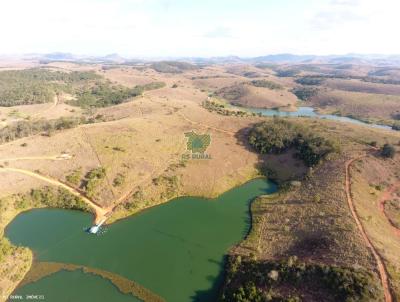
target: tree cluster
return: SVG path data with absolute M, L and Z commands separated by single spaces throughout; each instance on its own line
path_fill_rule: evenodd
M 297 302 L 303 301 L 301 294 L 298 291 L 294 293 L 285 292 L 285 288 L 296 288 L 301 290 L 307 288 L 309 293 L 323 294 L 329 301 L 377 301 L 379 292 L 372 274 L 364 269 L 357 269 L 333 266 L 322 264 L 312 264 L 299 261 L 295 256 L 279 261 L 260 261 L 246 258 L 242 260 L 240 256 L 231 256 L 228 261 L 226 278 L 222 293 L 222 301 L 237 302 L 265 302 L 269 301 L 290 302 Z
M 273 153 L 282 153 L 290 148 L 295 148 L 297 151 L 297 156 L 303 160 L 307 166 L 315 166 L 330 153 L 339 151 L 339 147 L 336 142 L 314 134 L 311 130 L 304 126 L 300 126 L 284 119 L 276 118 L 254 125 L 248 134 L 248 140 L 251 146 L 253 146 L 260 154 Z
M 307 87 L 301 86 L 303 87 L 297 87 L 293 89 L 292 88 L 292 93 L 296 95 L 297 98 L 303 101 L 309 101 L 312 97 L 317 95 L 319 90 L 317 88 L 311 87 Z

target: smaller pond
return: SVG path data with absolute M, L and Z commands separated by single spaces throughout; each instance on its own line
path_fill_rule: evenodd
M 293 117 L 309 117 L 325 119 L 333 120 L 337 121 L 350 123 L 367 126 L 369 127 L 382 129 L 393 130 L 390 126 L 368 123 L 353 118 L 347 117 L 339 116 L 331 114 L 320 114 L 315 111 L 313 107 L 298 107 L 297 111 L 289 112 L 272 109 L 247 108 L 246 108 L 249 112 L 260 113 L 264 116 L 270 116 Z

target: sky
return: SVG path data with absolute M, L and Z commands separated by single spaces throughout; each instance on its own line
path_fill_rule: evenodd
M 0 54 L 11 54 L 65 52 L 84 55 L 103 55 L 114 53 L 129 57 L 206 57 L 235 55 L 243 57 L 249 57 L 280 53 L 311 54 L 321 55 L 354 53 L 369 54 L 400 54 L 400 40 L 397 33 L 400 28 L 400 1 L 395 0 L 187 0 L 0 0 Z

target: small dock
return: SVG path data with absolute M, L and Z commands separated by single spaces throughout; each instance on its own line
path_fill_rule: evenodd
M 96 224 L 89 229 L 89 233 L 93 234 L 97 234 L 100 229 L 101 226 L 103 225 L 107 218 L 103 218 L 98 224 Z

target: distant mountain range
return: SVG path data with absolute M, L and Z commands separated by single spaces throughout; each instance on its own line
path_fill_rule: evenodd
M 194 63 L 199 65 L 218 64 L 246 63 L 257 64 L 346 64 L 352 64 L 357 65 L 361 64 L 380 65 L 400 65 L 400 55 L 381 55 L 377 54 L 369 55 L 356 54 L 323 56 L 313 55 L 277 54 L 248 58 L 244 58 L 236 56 L 214 57 L 205 58 L 201 57 L 195 57 L 159 58 L 155 59 L 143 58 L 126 58 L 116 53 L 110 54 L 103 56 L 88 56 L 76 55 L 69 53 L 55 52 L 46 54 L 27 54 L 23 58 L 32 59 L 37 59 L 44 63 L 46 62 L 61 61 L 89 63 L 120 64 L 141 64 L 158 61 L 178 61 Z

